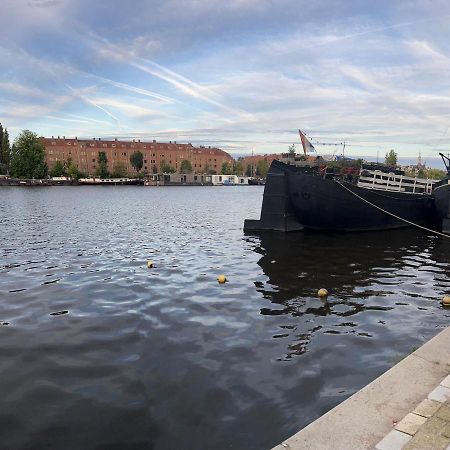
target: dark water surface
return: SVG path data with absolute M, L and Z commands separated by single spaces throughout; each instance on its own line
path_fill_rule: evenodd
M 262 197 L 262 187 L 169 188 L 97 187 L 9 188 L 0 188 L 0 448 L 13 449 L 269 449 L 355 392 L 450 323 L 450 312 L 439 305 L 443 294 L 450 292 L 450 242 L 414 230 L 363 234 L 285 234 L 243 235 L 243 218 L 258 218 Z M 315 297 L 319 287 L 326 287 L 331 293 L 327 303 Z M 231 282 L 219 286 L 215 277 L 223 272 Z M 148 257 L 155 261 L 155 269 L 145 268 Z

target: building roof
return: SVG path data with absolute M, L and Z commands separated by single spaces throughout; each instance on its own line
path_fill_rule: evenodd
M 194 147 L 191 143 L 177 143 L 176 141 L 162 142 L 156 142 L 156 140 L 148 141 L 135 140 L 129 141 L 124 141 L 116 139 L 112 140 L 104 140 L 100 138 L 84 139 L 60 137 L 61 136 L 55 137 L 41 137 L 40 139 L 46 147 L 52 145 L 74 147 L 82 145 L 87 147 L 102 148 L 122 148 L 139 149 L 154 148 L 160 150 L 162 149 L 170 151 L 190 151 L 194 153 L 227 156 L 231 157 L 228 153 L 221 149 L 214 147 L 206 147 L 202 146 L 198 147 Z

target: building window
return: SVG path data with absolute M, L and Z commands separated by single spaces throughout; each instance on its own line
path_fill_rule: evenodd
M 116 144 L 112 144 L 112 147 L 115 148 L 116 146 Z
M 148 160 L 144 159 L 144 163 L 147 163 L 147 161 Z
M 67 142 L 67 146 L 68 144 L 70 147 L 71 143 L 72 142 Z
M 90 147 L 94 147 L 94 144 L 92 143 L 90 143 Z
M 93 157 L 92 162 L 95 162 L 95 158 L 94 159 Z
M 102 144 L 103 147 L 107 147 L 107 144 L 103 143 L 105 144 Z
M 56 142 L 52 142 L 51 145 L 56 145 Z

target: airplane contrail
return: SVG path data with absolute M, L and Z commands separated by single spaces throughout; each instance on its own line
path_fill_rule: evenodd
M 86 103 L 102 111 L 103 112 L 115 121 L 120 128 L 122 128 L 122 126 L 119 119 L 114 115 L 110 112 L 87 97 L 67 84 L 65 82 L 65 85 L 74 95 L 78 97 Z M 89 90 L 91 90 L 95 87 L 91 87 L 83 89 L 84 91 Z

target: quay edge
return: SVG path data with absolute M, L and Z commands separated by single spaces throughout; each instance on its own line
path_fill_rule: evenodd
M 450 326 L 449 326 L 375 380 L 331 410 L 271 450 L 347 450 L 352 449 L 365 450 L 374 449 L 378 442 L 393 430 L 393 421 L 401 420 L 404 416 L 412 411 L 450 372 Z

